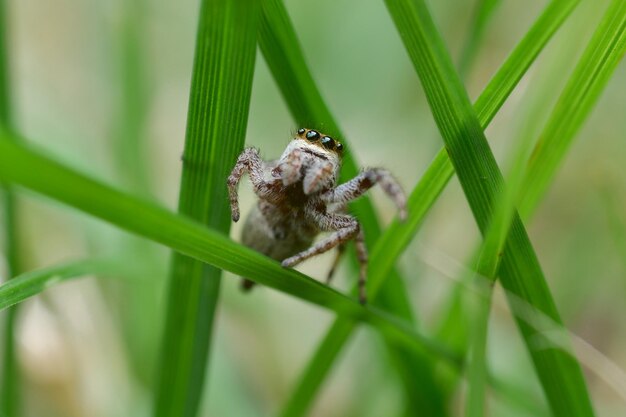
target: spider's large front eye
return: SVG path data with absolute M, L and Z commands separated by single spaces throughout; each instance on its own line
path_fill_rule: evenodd
M 319 139 L 320 137 L 320 133 L 314 130 L 310 130 L 306 135 L 306 138 L 310 141 L 315 141 Z
M 324 136 L 320 141 L 323 146 L 327 149 L 333 149 L 335 146 L 335 142 L 332 138 L 328 136 Z
M 301 135 L 305 133 L 306 131 L 306 129 L 302 128 L 301 128 L 297 131 L 298 135 Z

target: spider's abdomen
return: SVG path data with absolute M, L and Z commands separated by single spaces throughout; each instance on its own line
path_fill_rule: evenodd
M 276 260 L 280 261 L 306 249 L 311 245 L 318 232 L 317 228 L 300 219 L 299 210 L 282 211 L 275 206 L 260 201 L 253 209 L 247 217 L 242 234 L 242 243 L 246 246 L 256 250 Z

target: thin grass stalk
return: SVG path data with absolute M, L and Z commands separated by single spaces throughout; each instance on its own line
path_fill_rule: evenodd
M 0 285 L 0 310 L 7 309 L 20 303 L 44 291 L 49 287 L 86 275 L 109 276 L 129 276 L 132 271 L 126 265 L 133 265 L 131 260 L 122 260 L 128 262 L 123 262 L 119 259 L 84 259 L 86 260 L 75 261 L 23 273 Z
M 486 234 L 497 196 L 502 192 L 503 179 L 477 118 L 455 70 L 441 38 L 423 1 L 397 0 L 387 0 L 386 3 L 424 88 L 427 98 L 451 159 L 475 218 L 482 233 Z M 594 413 L 579 363 L 567 353 L 555 346 L 539 351 L 534 348 L 538 337 L 551 346 L 550 341 L 518 317 L 517 323 L 532 358 L 546 396 L 555 415 L 590 416 Z M 530 242 L 519 217 L 514 214 L 510 234 L 507 242 L 500 275 L 501 281 L 509 293 L 521 298 L 559 324 L 561 320 Z
M 458 66 L 459 75 L 464 80 L 470 71 L 477 54 L 481 42 L 488 23 L 491 17 L 501 2 L 501 0 L 478 0 L 474 8 L 471 24 L 461 51 L 461 55 Z
M 526 191 L 519 204 L 519 209 L 522 216 L 527 219 L 541 199 L 558 168 L 561 164 L 575 137 L 599 98 L 601 93 L 626 52 L 626 2 L 622 0 L 612 0 L 602 20 L 580 59 L 540 135 L 529 163 L 524 187 Z
M 110 34 L 114 44 L 114 62 L 118 64 L 115 79 L 117 92 L 114 107 L 109 144 L 115 165 L 118 183 L 135 194 L 148 197 L 153 195 L 153 191 L 146 152 L 150 149 L 146 134 L 151 99 L 152 69 L 148 64 L 146 42 L 148 5 L 145 0 L 122 1 L 120 8 L 119 26 L 115 26 L 116 32 Z M 132 370 L 138 381 L 150 390 L 154 381 L 154 363 L 158 348 L 154 342 L 160 335 L 160 329 L 148 323 L 159 322 L 163 314 L 159 301 L 163 284 L 162 280 L 126 280 L 120 281 L 102 282 L 105 292 L 114 288 L 116 296 L 110 299 L 113 304 L 111 308 L 121 311 L 116 320 L 124 341 Z M 163 262 L 154 245 L 144 239 L 126 235 L 119 235 L 116 242 L 116 250 L 122 256 L 127 253 L 136 254 L 135 262 L 153 266 L 151 271 L 141 271 L 141 273 L 159 276 L 164 273 Z
M 0 381 L 0 415 L 8 417 L 15 417 L 20 414 L 21 404 L 21 381 L 16 351 L 15 331 L 18 314 L 17 306 L 9 309 L 3 319 L 2 367 L 3 372 Z M 6 270 L 8 279 L 20 273 L 20 267 L 17 202 L 12 186 L 0 182 L 0 196 L 2 200 L 3 218 L 3 236 L 6 254 Z M 0 0 L 0 130 L 12 128 L 11 90 L 9 64 L 9 29 L 7 13 L 7 4 L 6 0 Z
M 225 179 L 244 143 L 250 99 L 256 49 L 256 32 L 258 9 L 257 0 L 203 0 L 201 3 L 191 87 L 178 212 L 227 234 L 231 225 Z M 154 409 L 154 417 L 195 417 L 198 413 L 219 293 L 221 273 L 220 269 L 179 253 L 173 253 L 169 282 L 167 314 L 158 369 L 159 373 Z
M 121 33 L 116 43 L 119 66 L 119 101 L 116 107 L 116 128 L 112 138 L 116 167 L 122 182 L 128 185 L 128 189 L 141 195 L 150 195 L 151 184 L 148 178 L 148 170 L 144 151 L 146 123 L 148 118 L 149 104 L 150 79 L 146 64 L 146 49 L 142 42 L 146 29 L 146 0 L 136 0 L 124 2 L 121 20 Z

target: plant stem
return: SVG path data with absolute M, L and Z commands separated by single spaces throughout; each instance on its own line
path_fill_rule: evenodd
M 14 333 L 18 312 L 17 307 L 15 306 L 8 310 L 4 319 L 5 323 L 3 327 L 4 335 L 2 362 L 3 375 L 0 381 L 0 415 L 8 417 L 14 417 L 19 414 L 20 404 L 20 378 L 17 360 L 15 356 L 15 340 Z M 20 273 L 18 230 L 17 202 L 11 186 L 0 183 L 3 199 L 2 203 L 4 214 L 4 236 L 6 251 L 7 274 L 9 279 Z M 0 0 L 0 129 L 11 129 L 10 83 L 8 59 L 8 31 L 7 8 L 6 0 Z
M 257 0 L 203 0 L 201 4 L 190 96 L 179 203 L 179 212 L 224 233 L 228 233 L 231 223 L 226 195 L 226 178 L 244 144 L 256 50 L 256 26 L 258 15 Z M 220 285 L 221 269 L 175 252 L 171 264 L 168 295 L 168 307 L 159 366 L 154 415 L 158 417 L 192 417 L 198 414 Z

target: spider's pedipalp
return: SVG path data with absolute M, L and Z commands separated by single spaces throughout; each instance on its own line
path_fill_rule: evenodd
M 272 189 L 264 179 L 263 162 L 259 155 L 259 151 L 254 148 L 246 148 L 239 156 L 236 163 L 229 176 L 227 182 L 229 194 L 229 198 L 231 207 L 231 216 L 233 221 L 236 222 L 240 219 L 240 214 L 238 200 L 238 191 L 237 189 L 239 182 L 245 173 L 248 172 L 254 191 L 259 198 L 267 199 L 271 199 L 272 195 Z

